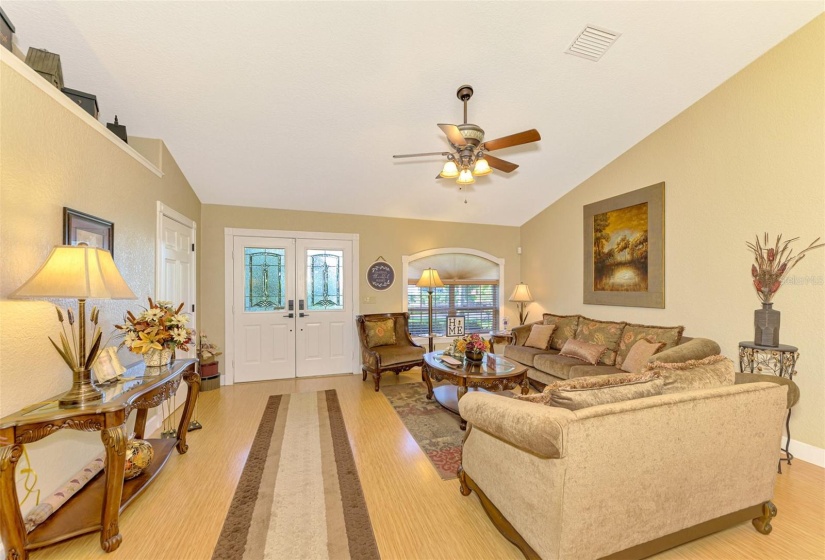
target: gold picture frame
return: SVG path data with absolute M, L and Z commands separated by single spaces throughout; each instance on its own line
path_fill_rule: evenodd
M 656 184 L 584 206 L 583 210 L 584 226 L 584 253 L 583 304 L 660 308 L 665 308 L 665 269 L 664 246 L 665 218 L 665 182 Z

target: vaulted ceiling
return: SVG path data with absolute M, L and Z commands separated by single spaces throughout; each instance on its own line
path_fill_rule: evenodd
M 116 113 L 131 135 L 163 138 L 203 203 L 212 203 L 510 225 L 520 225 L 823 11 L 821 0 L 748 2 L 135 2 L 3 2 L 4 8 L 16 26 L 20 47 L 38 46 L 61 54 L 66 86 L 98 95 L 102 121 L 111 121 Z M 438 157 L 393 161 L 392 154 L 444 150 L 448 145 L 435 123 L 459 123 L 463 113 L 455 90 L 466 82 L 475 88 L 468 119 L 484 128 L 489 139 L 532 128 L 540 130 L 542 142 L 495 152 L 522 167 L 508 176 L 497 171 L 461 193 L 453 181 L 434 179 L 444 161 Z M 598 63 L 563 53 L 587 23 L 623 34 Z

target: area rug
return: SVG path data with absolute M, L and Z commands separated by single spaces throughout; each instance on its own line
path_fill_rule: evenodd
M 336 391 L 328 391 L 271 396 L 268 401 L 212 558 L 216 560 L 318 559 L 327 560 L 380 559 Z
M 461 448 L 465 432 L 460 430 L 458 417 L 445 410 L 433 400 L 426 400 L 426 389 L 423 383 L 407 383 L 396 385 L 389 385 L 380 389 L 393 407 L 409 432 L 422 450 L 428 457 L 442 479 L 449 480 L 457 478 L 457 472 L 461 459 Z

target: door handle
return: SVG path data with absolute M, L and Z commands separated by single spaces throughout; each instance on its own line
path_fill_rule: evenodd
M 308 317 L 309 315 L 310 314 L 301 312 L 300 314 L 299 312 L 299 317 Z
M 294 318 L 294 313 L 289 313 L 288 315 L 284 315 L 283 317 L 288 318 Z

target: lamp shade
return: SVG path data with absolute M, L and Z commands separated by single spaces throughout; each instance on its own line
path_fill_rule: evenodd
M 471 172 L 468 168 L 464 168 L 466 169 L 462 169 L 456 182 L 461 185 L 465 185 L 474 184 L 475 180 Z
M 120 274 L 109 252 L 103 249 L 84 246 L 55 246 L 44 263 L 25 284 L 13 293 L 10 297 L 21 298 L 121 299 L 137 299 Z
M 532 302 L 533 300 L 532 296 L 529 289 L 528 285 L 523 283 L 519 283 L 515 288 L 510 297 L 508 301 L 515 302 Z
M 444 165 L 439 175 L 443 178 L 455 178 L 459 176 L 459 171 L 457 166 L 455 162 L 449 159 Z
M 481 157 L 476 160 L 472 174 L 475 176 L 482 176 L 490 174 L 493 171 L 486 159 Z
M 430 288 L 443 287 L 444 285 L 439 276 L 437 271 L 432 268 L 426 268 L 422 273 L 420 278 L 416 284 L 416 286 Z

